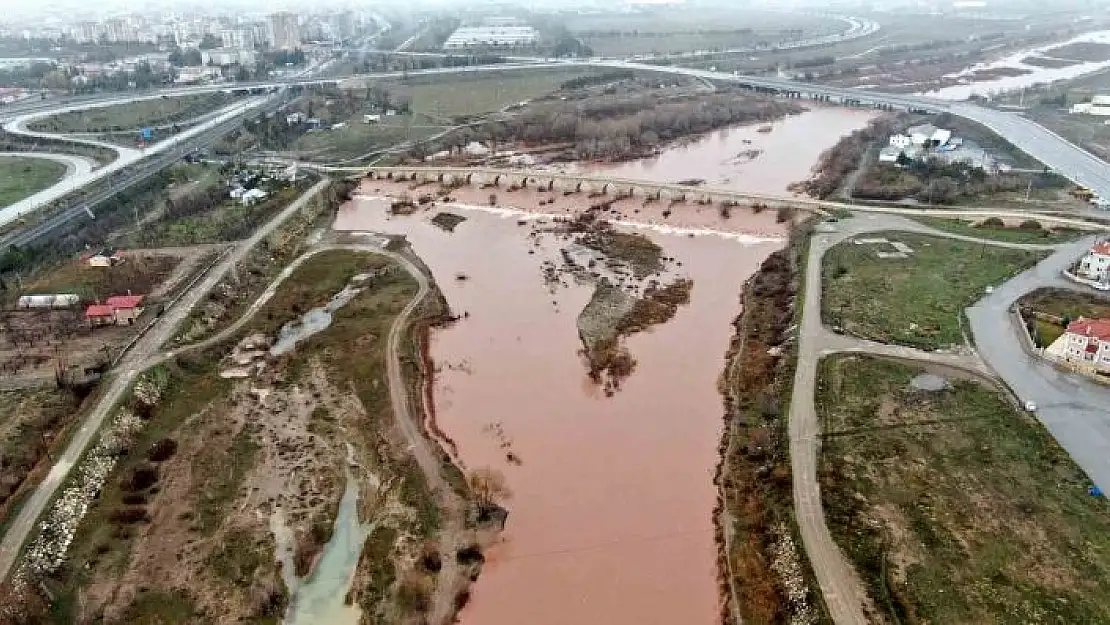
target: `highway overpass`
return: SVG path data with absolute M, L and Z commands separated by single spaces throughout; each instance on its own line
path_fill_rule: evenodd
M 588 67 L 628 70 L 686 76 L 738 86 L 778 96 L 813 100 L 851 106 L 930 113 L 950 113 L 984 125 L 1057 173 L 1078 184 L 1088 187 L 1101 196 L 1110 198 L 1110 165 L 1034 122 L 1017 114 L 990 109 L 966 102 L 956 102 L 927 97 L 812 84 L 778 78 L 746 76 L 680 67 L 600 59 L 583 59 L 511 63 L 483 66 L 454 67 L 398 72 L 356 75 L 340 78 L 293 77 L 275 81 L 183 87 L 126 96 L 122 100 L 219 91 L 262 94 L 279 90 L 283 87 L 325 85 L 340 87 L 413 76 L 484 74 L 494 72 L 536 71 Z M 111 94 L 104 99 L 122 99 L 120 94 Z

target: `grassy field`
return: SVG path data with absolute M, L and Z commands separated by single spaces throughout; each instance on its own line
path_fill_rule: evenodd
M 1046 51 L 1044 55 L 1050 57 L 1079 61 L 1092 62 L 1104 61 L 1110 59 L 1110 44 L 1090 42 L 1079 42 L 1053 48 Z
M 230 102 L 231 95 L 217 93 L 193 95 L 170 98 L 165 97 L 65 113 L 35 121 L 28 126 L 33 130 L 62 133 L 83 132 L 109 132 L 125 130 L 138 130 L 144 127 L 181 123 L 210 112 Z
M 361 110 L 350 117 L 330 115 L 326 100 L 318 97 L 312 109 L 315 115 L 331 123 L 346 122 L 344 127 L 304 134 L 296 139 L 286 152 L 293 152 L 304 159 L 328 162 L 347 160 L 394 146 L 405 141 L 426 139 L 458 124 L 465 123 L 523 101 L 550 95 L 558 91 L 561 84 L 569 80 L 595 73 L 590 70 L 571 68 L 565 70 L 530 73 L 485 73 L 477 76 L 443 77 L 431 80 L 426 77 L 413 77 L 402 81 L 382 84 L 394 99 L 407 99 L 411 101 L 409 114 L 382 117 L 380 123 L 364 124 Z
M 908 245 L 913 251 L 908 258 L 879 258 L 876 252 L 895 252 L 890 244 L 857 245 L 850 241 L 839 244 L 826 253 L 822 269 L 824 284 L 822 314 L 824 324 L 864 338 L 932 350 L 964 342 L 960 320 L 963 309 L 983 295 L 985 287 L 998 284 L 1043 258 L 1045 253 L 1013 250 L 902 232 L 869 233 L 866 238 L 883 238 Z
M 461 80 L 414 78 L 397 86 L 399 93 L 412 97 L 412 110 L 414 114 L 449 121 L 457 117 L 467 117 L 497 111 L 512 104 L 549 95 L 558 91 L 561 84 L 572 79 L 597 73 L 588 69 L 568 68 L 564 70 L 537 72 L 508 72 L 504 73 L 488 72 L 478 76 L 466 76 Z
M 197 214 L 179 218 L 158 220 L 141 230 L 133 239 L 134 243 L 143 247 L 187 246 L 208 243 L 233 241 L 243 238 L 295 199 L 303 189 L 299 187 L 287 187 L 274 192 L 266 199 L 255 205 L 245 206 L 234 200 L 228 199 L 210 209 Z
M 1015 227 L 980 225 L 960 219 L 949 219 L 937 217 L 912 217 L 914 220 L 941 231 L 973 237 L 1011 243 L 1052 244 L 1074 241 L 1083 235 L 1082 231 L 1064 227 L 1057 228 L 1041 227 L 1033 228 L 1031 223 L 1027 228 Z
M 60 390 L 50 389 L 0 392 L 0 462 L 5 469 L 0 477 L 0 525 L 10 519 L 8 508 L 13 496 L 48 451 L 50 444 L 77 412 L 80 402 L 72 396 Z
M 1081 316 L 1089 318 L 1105 318 L 1110 317 L 1110 299 L 1095 293 L 1089 293 L 1060 289 L 1040 289 L 1024 296 L 1019 301 L 1021 306 L 1030 308 L 1038 312 L 1075 319 Z
M 444 130 L 446 126 L 434 124 L 429 120 L 409 115 L 401 115 L 390 117 L 383 117 L 382 122 L 377 124 L 364 124 L 361 115 L 350 119 L 345 127 L 317 132 L 308 133 L 298 138 L 288 150 L 296 153 L 307 159 L 329 162 L 352 159 L 377 150 L 382 150 L 406 141 L 426 138 Z
M 1062 289 L 1049 288 L 1037 290 L 1022 297 L 1018 303 L 1026 320 L 1035 323 L 1037 344 L 1047 347 L 1064 333 L 1066 325 L 1079 317 L 1094 318 L 1110 318 L 1110 298 L 1103 297 L 1096 293 L 1079 292 Z
M 121 264 L 111 267 L 90 267 L 78 259 L 58 265 L 25 283 L 25 293 L 71 293 L 79 295 L 83 301 L 103 300 L 112 295 L 126 294 L 129 290 L 135 293 L 149 293 L 165 280 L 179 263 L 180 257 L 158 255 L 142 257 L 131 255 Z
M 6 207 L 50 186 L 62 179 L 67 170 L 66 165 L 50 160 L 35 158 L 7 157 L 0 157 L 0 207 Z
M 949 379 L 949 388 L 937 391 L 915 390 L 911 384 L 921 369 L 867 357 L 843 356 L 821 362 L 817 404 L 824 432 L 819 469 L 823 502 L 833 536 L 860 573 L 886 623 L 1102 623 L 1110 621 L 1110 510 L 1105 499 L 1087 494 L 1089 480 L 1035 419 L 1011 406 L 997 390 L 972 381 Z
M 618 13 L 586 14 L 569 18 L 565 23 L 567 29 L 600 56 L 619 56 L 636 54 L 681 52 L 754 46 L 762 42 L 769 46 L 810 36 L 838 32 L 847 28 L 842 21 L 816 16 L 791 15 L 753 10 L 689 10 L 660 9 L 639 14 Z

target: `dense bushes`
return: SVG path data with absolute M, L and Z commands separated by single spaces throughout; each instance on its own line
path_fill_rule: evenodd
M 708 96 L 678 98 L 660 101 L 658 94 L 650 93 L 618 98 L 595 98 L 577 101 L 563 101 L 542 103 L 512 119 L 485 124 L 469 136 L 475 139 L 489 141 L 521 140 L 529 144 L 573 143 L 576 158 L 618 160 L 645 154 L 663 142 L 720 128 L 733 124 L 767 121 L 802 111 L 799 107 L 791 103 L 758 97 L 723 94 Z M 456 137 L 454 143 L 466 144 Z
M 792 190 L 802 191 L 814 197 L 826 199 L 836 193 L 843 185 L 848 176 L 857 169 L 865 153 L 876 142 L 889 136 L 901 123 L 897 117 L 884 116 L 870 122 L 866 128 L 855 131 L 842 139 L 833 147 L 823 153 L 820 158 L 811 179 L 792 186 Z

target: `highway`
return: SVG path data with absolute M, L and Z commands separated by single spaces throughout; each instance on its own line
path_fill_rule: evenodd
M 85 137 L 75 138 L 64 137 L 57 134 L 28 130 L 26 126 L 29 122 L 55 114 L 72 110 L 83 110 L 85 106 L 69 107 L 55 111 L 31 113 L 15 117 L 4 126 L 5 132 L 30 138 L 67 139 L 74 143 L 99 147 L 115 150 L 119 156 L 115 161 L 103 167 L 83 173 L 32 196 L 0 209 L 0 226 L 5 225 L 40 207 L 63 197 L 78 188 L 105 178 L 146 158 L 167 151 L 184 143 L 193 137 L 203 134 L 229 120 L 236 119 L 265 102 L 265 98 L 249 98 L 225 108 L 221 114 L 142 150 L 117 146 L 110 143 Z M 110 105 L 105 103 L 96 103 L 103 106 Z

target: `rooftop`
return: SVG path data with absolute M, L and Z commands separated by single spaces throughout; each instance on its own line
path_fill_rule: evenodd
M 1080 317 L 1068 325 L 1067 329 L 1067 333 L 1096 338 L 1100 341 L 1110 341 L 1110 319 L 1087 319 Z
M 114 309 L 111 305 L 93 304 L 86 309 L 86 318 L 109 317 L 114 316 Z
M 123 296 L 113 296 L 106 299 L 105 305 L 113 309 L 131 309 L 139 307 L 144 299 L 144 295 L 125 295 Z
M 1095 244 L 1091 249 L 1091 253 L 1106 256 L 1110 256 L 1110 241 L 1100 241 Z

